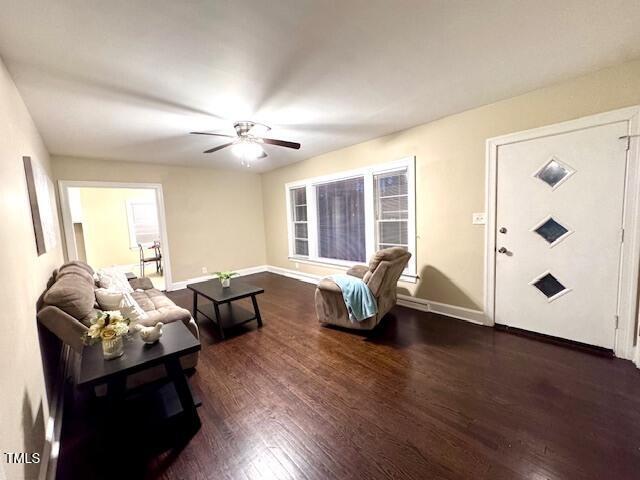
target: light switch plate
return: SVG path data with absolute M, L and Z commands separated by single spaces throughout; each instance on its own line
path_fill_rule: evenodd
M 472 223 L 475 225 L 485 225 L 486 223 L 486 214 L 483 212 L 479 213 L 473 213 L 472 216 Z

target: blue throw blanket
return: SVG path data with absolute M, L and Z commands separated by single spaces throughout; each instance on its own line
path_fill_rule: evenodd
M 377 306 L 375 298 L 367 285 L 359 278 L 348 275 L 337 275 L 330 275 L 328 278 L 332 280 L 338 285 L 342 292 L 345 304 L 349 313 L 349 317 L 352 322 L 361 321 L 373 316 L 377 313 Z

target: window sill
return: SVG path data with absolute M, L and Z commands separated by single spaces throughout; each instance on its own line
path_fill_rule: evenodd
M 290 256 L 287 258 L 292 262 L 294 262 L 323 267 L 331 267 L 338 268 L 345 271 L 356 265 L 363 265 L 366 263 L 332 260 L 309 259 L 308 257 Z M 401 276 L 399 281 L 416 284 L 419 278 L 416 274 L 404 273 Z

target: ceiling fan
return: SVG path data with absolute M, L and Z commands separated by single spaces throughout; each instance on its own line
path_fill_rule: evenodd
M 252 134 L 253 127 L 261 127 L 265 133 L 271 129 L 268 126 L 249 121 L 240 121 L 233 124 L 236 131 L 236 136 L 224 134 L 204 132 L 190 132 L 191 134 L 204 135 L 232 138 L 234 140 L 204 151 L 203 153 L 212 153 L 228 147 L 232 147 L 232 153 L 246 162 L 267 157 L 267 154 L 261 145 L 266 144 L 295 149 L 302 147 L 299 143 L 268 138 Z

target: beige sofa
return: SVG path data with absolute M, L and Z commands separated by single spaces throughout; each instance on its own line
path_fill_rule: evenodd
M 61 266 L 54 274 L 53 282 L 43 296 L 43 304 L 37 315 L 39 322 L 58 337 L 64 343 L 68 345 L 77 353 L 81 353 L 84 346 L 83 337 L 91 321 L 99 311 L 94 291 L 97 287 L 94 280 L 94 271 L 88 264 L 78 261 L 72 261 Z M 141 308 L 145 311 L 147 318 L 141 321 L 144 325 L 151 326 L 159 322 L 167 323 L 182 321 L 197 339 L 199 336 L 198 328 L 189 311 L 177 306 L 165 295 L 154 287 L 146 277 L 129 281 L 134 291 L 132 295 Z M 146 375 L 128 382 L 129 386 L 161 377 L 164 373 L 161 368 L 158 372 L 148 371 Z M 194 368 L 198 360 L 198 353 L 182 357 L 183 369 Z
M 325 324 L 330 324 L 353 329 L 364 330 L 370 330 L 379 324 L 381 320 L 397 302 L 397 283 L 411 256 L 409 252 L 398 246 L 378 251 L 371 259 L 368 266 L 362 265 L 355 266 L 348 270 L 347 274 L 361 278 L 371 290 L 376 300 L 378 311 L 376 315 L 360 322 L 352 322 L 349 318 L 348 311 L 343 299 L 342 292 L 338 285 L 328 278 L 322 279 L 317 286 L 315 293 L 315 305 L 318 322 Z

